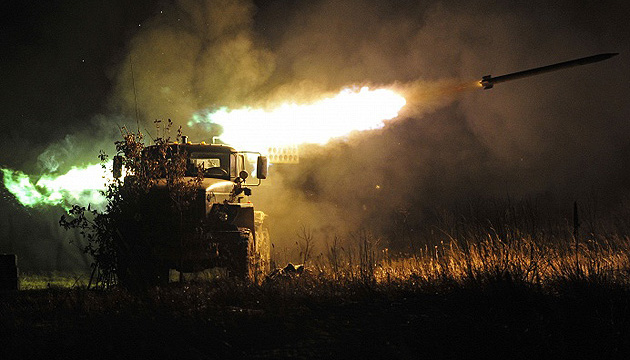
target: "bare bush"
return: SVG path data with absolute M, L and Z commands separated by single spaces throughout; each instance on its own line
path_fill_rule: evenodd
M 153 140 L 151 151 L 147 151 L 142 134 L 128 131 L 125 127 L 121 129 L 122 140 L 116 142 L 117 156 L 121 157 L 126 173 L 125 179 L 115 178 L 109 182 L 103 194 L 107 200 L 106 208 L 103 212 L 75 205 L 67 215 L 61 216 L 60 225 L 66 229 L 79 229 L 80 233 L 87 241 L 84 251 L 93 257 L 93 270 L 90 284 L 94 283 L 98 287 L 107 287 L 117 283 L 130 288 L 142 288 L 159 281 L 163 282 L 168 281 L 168 271 L 157 258 L 155 252 L 155 244 L 163 235 L 165 228 L 178 229 L 180 246 L 184 246 L 184 242 L 195 238 L 190 236 L 184 237 L 185 218 L 184 214 L 196 196 L 195 188 L 201 180 L 200 175 L 190 180 L 185 180 L 186 155 L 168 146 L 170 139 L 167 135 L 172 124 L 170 120 L 161 130 L 163 135 Z M 151 202 L 151 197 L 147 196 L 159 181 L 165 181 L 170 200 L 168 205 Z M 169 224 L 157 222 L 155 214 L 165 212 L 176 215 L 161 219 Z M 104 168 L 109 156 L 101 152 L 100 158 Z M 160 134 L 160 122 L 156 120 L 156 128 Z M 179 130 L 178 137 L 182 136 Z

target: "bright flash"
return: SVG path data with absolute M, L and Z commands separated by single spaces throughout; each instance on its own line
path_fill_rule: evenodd
M 100 163 L 80 168 L 74 167 L 65 174 L 57 176 L 49 175 L 44 175 L 35 182 L 31 181 L 31 177 L 21 171 L 4 168 L 0 168 L 3 174 L 3 180 L 5 188 L 14 195 L 21 204 L 28 207 L 34 207 L 40 205 L 58 205 L 68 209 L 75 204 L 84 206 L 101 207 L 105 204 L 105 199 L 101 193 L 105 186 L 107 178 L 111 172 L 104 169 Z M 111 162 L 107 167 L 111 170 Z
M 314 143 L 323 144 L 334 138 L 345 136 L 354 131 L 375 129 L 383 126 L 383 121 L 397 117 L 399 112 L 406 102 L 404 97 L 388 89 L 380 89 L 370 90 L 367 86 L 358 90 L 344 89 L 334 97 L 324 99 L 313 104 L 301 105 L 293 103 L 286 103 L 273 110 L 244 108 L 231 110 L 224 108 L 209 114 L 195 115 L 188 125 L 218 123 L 223 129 L 221 140 L 237 148 L 265 152 L 271 147 L 305 143 Z

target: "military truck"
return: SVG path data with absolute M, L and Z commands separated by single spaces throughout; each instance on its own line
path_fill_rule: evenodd
M 265 213 L 255 210 L 249 198 L 252 186 L 258 186 L 267 176 L 267 158 L 256 152 L 238 151 L 229 146 L 216 144 L 192 143 L 184 136 L 181 142 L 168 143 L 160 149 L 156 144 L 143 149 L 143 158 L 150 159 L 152 154 L 160 150 L 165 153 L 167 159 L 175 154 L 185 157 L 184 183 L 194 184 L 191 199 L 175 199 L 179 195 L 170 190 L 165 176 L 159 175 L 148 193 L 143 197 L 133 221 L 122 230 L 123 236 L 136 241 L 128 252 L 124 249 L 119 250 L 117 276 L 123 282 L 132 268 L 146 270 L 145 276 L 161 283 L 168 282 L 171 268 L 183 273 L 194 272 L 217 267 L 226 269 L 229 275 L 256 281 L 269 271 L 270 261 L 270 249 L 269 234 L 264 224 Z M 124 159 L 120 156 L 115 156 L 113 165 L 114 177 L 121 178 Z M 255 181 L 251 181 L 249 175 L 254 165 L 249 158 L 255 158 Z M 124 185 L 134 181 L 134 176 L 125 176 Z M 142 231 L 135 224 L 142 220 Z M 174 206 L 183 203 L 187 206 Z

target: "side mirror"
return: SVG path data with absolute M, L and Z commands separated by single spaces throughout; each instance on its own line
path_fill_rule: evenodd
M 120 178 L 122 175 L 123 157 L 118 155 L 113 157 L 113 177 L 116 178 Z
M 268 161 L 266 156 L 258 156 L 257 161 L 256 174 L 256 178 L 261 179 L 265 179 L 267 178 L 268 166 Z

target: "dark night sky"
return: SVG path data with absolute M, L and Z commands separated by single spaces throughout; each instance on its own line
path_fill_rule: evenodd
M 3 84 L 0 95 L 3 103 L 0 115 L 5 133 L 1 163 L 10 166 L 27 166 L 34 161 L 17 155 L 13 149 L 19 149 L 18 153 L 27 153 L 36 157 L 36 153 L 69 133 L 81 130 L 91 117 L 104 111 L 112 88 L 112 73 L 124 55 L 126 42 L 137 31 L 138 23 L 155 13 L 155 1 L 134 1 L 132 6 L 124 1 L 90 1 L 14 2 L 3 2 L 2 71 Z
M 278 175 L 275 185 L 284 187 L 261 194 L 262 200 L 275 215 L 286 218 L 287 212 L 272 199 L 306 199 L 335 216 L 340 201 L 348 207 L 389 209 L 465 201 L 481 194 L 531 196 L 550 193 L 561 198 L 578 198 L 591 191 L 613 198 L 627 196 L 630 185 L 630 71 L 627 64 L 630 51 L 630 9 L 626 1 L 377 1 L 359 0 L 337 1 L 124 1 L 13 1 L 0 5 L 2 36 L 0 120 L 4 134 L 0 147 L 0 165 L 36 174 L 43 171 L 40 154 L 68 150 L 59 170 L 95 161 L 99 150 L 111 145 L 118 124 L 135 124 L 129 60 L 133 58 L 140 116 L 146 127 L 156 118 L 171 118 L 184 125 L 192 113 L 207 107 L 258 104 L 306 89 L 328 91 L 359 83 L 391 84 L 419 81 L 428 84 L 444 79 L 475 80 L 486 74 L 496 75 L 604 52 L 620 52 L 619 56 L 605 62 L 496 86 L 493 90 L 467 93 L 420 106 L 383 129 L 317 148 L 299 167 Z M 0 252 L 5 251 L 11 232 L 4 224 Z M 2 214 L 23 214 L 5 200 Z M 376 184 L 387 184 L 377 195 L 371 192 Z M 48 220 L 36 220 L 41 227 L 50 228 Z M 356 181 L 356 174 L 365 171 L 370 175 Z M 317 221 L 332 222 L 318 216 Z

